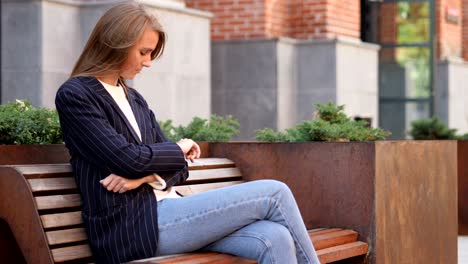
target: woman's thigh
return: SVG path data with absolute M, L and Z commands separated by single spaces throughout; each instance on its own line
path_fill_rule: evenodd
M 272 203 L 271 196 L 280 189 L 284 188 L 284 184 L 276 181 L 268 180 L 261 180 L 240 184 L 233 186 L 212 190 L 195 195 L 174 199 L 167 199 L 163 200 L 158 203 L 158 215 L 159 237 L 158 250 L 157 255 L 162 255 L 173 254 L 197 250 L 206 246 L 256 221 L 264 219 L 268 216 Z
M 265 220 L 258 221 L 246 226 L 223 238 L 207 246 L 202 250 L 212 251 L 230 254 L 256 260 L 261 264 L 272 263 L 285 263 L 292 264 L 297 263 L 296 250 L 294 241 L 288 229 L 282 225 L 277 223 Z

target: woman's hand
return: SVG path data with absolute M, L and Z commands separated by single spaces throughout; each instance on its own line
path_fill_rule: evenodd
M 186 158 L 190 160 L 192 162 L 194 162 L 194 159 L 198 159 L 200 157 L 201 153 L 201 151 L 199 145 L 191 139 L 184 138 L 180 140 L 177 143 L 182 150 Z
M 141 184 L 155 180 L 155 177 L 151 175 L 138 179 L 129 179 L 119 176 L 115 174 L 111 174 L 99 182 L 103 185 L 104 189 L 105 188 L 109 191 L 117 192 L 121 193 L 138 188 Z

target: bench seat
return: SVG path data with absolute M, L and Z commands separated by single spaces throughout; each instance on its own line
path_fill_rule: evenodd
M 25 259 L 29 263 L 81 263 L 94 262 L 81 218 L 81 200 L 71 170 L 70 164 L 46 164 L 44 165 L 22 165 L 0 166 L 0 218 L 5 219 L 11 228 Z M 242 173 L 231 160 L 220 158 L 205 158 L 189 164 L 190 174 L 189 180 L 183 185 L 175 187 L 178 191 L 185 195 L 190 195 L 216 188 L 242 183 Z M 322 263 L 328 263 L 334 261 L 367 254 L 368 248 L 366 243 L 358 241 L 358 234 L 354 231 L 335 228 L 310 230 L 310 235 Z M 139 260 L 134 263 L 208 263 L 256 263 L 256 262 L 224 254 L 199 252 Z
M 317 251 L 317 255 L 322 263 L 328 263 L 357 256 L 364 255 L 368 252 L 368 244 L 357 240 L 358 235 L 355 231 L 336 228 L 321 228 L 308 231 Z M 175 255 L 158 257 L 131 262 L 131 263 L 160 264 L 165 264 L 181 262 L 186 263 L 215 263 L 209 261 L 219 261 L 223 263 L 257 263 L 256 261 L 248 260 L 224 254 L 207 252 L 205 253 L 195 253 L 179 254 Z

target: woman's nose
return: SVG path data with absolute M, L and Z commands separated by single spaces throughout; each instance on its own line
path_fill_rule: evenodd
M 152 63 L 151 60 L 146 60 L 148 61 L 144 61 L 143 64 L 144 67 L 150 67 Z

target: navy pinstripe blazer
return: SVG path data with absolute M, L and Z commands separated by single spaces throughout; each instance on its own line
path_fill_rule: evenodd
M 184 182 L 188 176 L 187 164 L 183 153 L 176 143 L 167 141 L 146 102 L 140 94 L 129 87 L 127 97 L 141 131 L 141 141 L 120 109 L 111 96 L 95 77 L 76 77 L 65 82 L 58 90 L 55 101 L 63 132 L 63 137 L 71 156 L 71 163 L 75 177 L 83 202 L 83 210 L 82 215 L 93 253 L 98 263 L 118 263 L 155 256 L 158 238 L 157 221 L 157 202 L 151 187 L 146 184 L 137 189 L 120 194 L 108 191 L 98 182 L 112 173 L 128 178 L 139 178 L 156 172 L 163 177 L 169 186 Z

